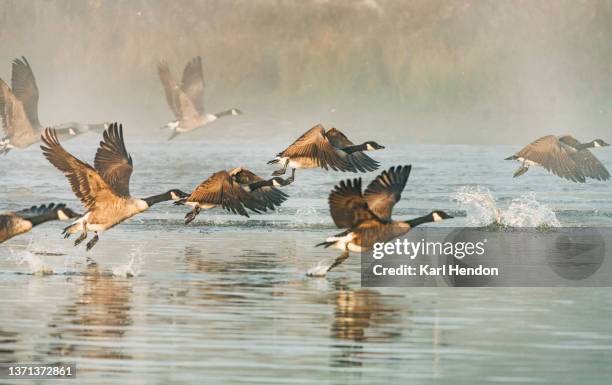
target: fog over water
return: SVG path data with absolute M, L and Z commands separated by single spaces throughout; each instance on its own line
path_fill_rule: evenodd
M 49 125 L 74 120 L 89 122 L 120 120 L 130 126 L 130 134 L 153 132 L 171 118 L 154 66 L 159 59 L 167 59 L 177 78 L 189 57 L 203 56 L 206 82 L 206 107 L 212 112 L 238 106 L 247 114 L 239 119 L 290 121 L 291 125 L 268 124 L 249 131 L 228 121 L 217 125 L 213 136 L 226 140 L 240 134 L 264 139 L 271 134 L 289 138 L 319 122 L 344 128 L 361 135 L 375 131 L 377 139 L 416 143 L 461 143 L 522 144 L 543 134 L 572 132 L 581 140 L 610 136 L 612 81 L 612 1 L 463 1 L 445 0 L 401 2 L 390 0 L 330 1 L 267 0 L 205 1 L 75 1 L 31 2 L 3 0 L 0 10 L 1 79 L 10 80 L 10 59 L 26 55 L 34 69 L 40 91 L 39 109 L 42 124 Z M 200 132 L 193 137 L 203 139 L 208 135 Z

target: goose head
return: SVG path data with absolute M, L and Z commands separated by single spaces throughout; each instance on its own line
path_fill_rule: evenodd
M 368 141 L 364 143 L 366 152 L 367 151 L 372 151 L 386 148 L 374 141 Z

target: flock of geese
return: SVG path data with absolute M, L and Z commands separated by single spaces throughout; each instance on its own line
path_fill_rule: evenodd
M 66 176 L 73 192 L 85 208 L 84 214 L 79 214 L 62 204 L 46 204 L 0 215 L 0 243 L 31 230 L 34 226 L 53 220 L 72 221 L 63 231 L 64 238 L 79 233 L 74 243 L 75 247 L 87 239 L 90 232 L 94 235 L 85 245 L 88 251 L 98 242 L 101 233 L 161 202 L 168 201 L 191 208 L 185 217 L 185 224 L 192 222 L 202 210 L 220 207 L 232 213 L 248 217 L 250 212 L 261 213 L 278 208 L 289 197 L 280 189 L 294 181 L 296 169 L 319 168 L 358 173 L 377 170 L 380 164 L 365 153 L 385 148 L 374 141 L 355 144 L 336 128 L 326 129 L 319 124 L 310 129 L 268 163 L 280 166 L 268 180 L 242 167 L 216 172 L 189 193 L 174 189 L 152 196 L 140 198 L 131 196 L 129 186 L 134 163 L 125 145 L 122 125 L 117 123 L 87 124 L 71 122 L 44 129 L 38 119 L 38 89 L 32 69 L 25 58 L 13 60 L 11 88 L 0 78 L 0 112 L 5 135 L 0 141 L 0 154 L 6 154 L 12 149 L 22 149 L 42 140 L 41 150 L 46 159 Z M 360 252 L 371 249 L 375 243 L 388 241 L 405 234 L 418 225 L 453 218 L 443 210 L 435 210 L 424 216 L 402 221 L 392 219 L 393 206 L 400 200 L 411 171 L 411 165 L 398 165 L 382 172 L 363 191 L 361 178 L 343 180 L 329 194 L 330 213 L 336 226 L 344 231 L 329 238 L 316 246 L 333 247 L 343 252 L 326 270 L 331 270 L 349 257 L 349 252 Z M 588 179 L 609 180 L 609 171 L 588 149 L 609 145 L 600 138 L 583 144 L 569 135 L 558 137 L 550 135 L 537 139 L 506 160 L 518 160 L 522 164 L 513 176 L 523 175 L 531 165 L 541 166 L 560 177 L 583 183 Z M 233 108 L 214 114 L 204 112 L 204 81 L 201 57 L 188 61 L 179 85 L 174 79 L 166 62 L 159 63 L 157 70 L 169 106 L 177 119 L 163 126 L 172 131 L 169 141 L 180 134 L 203 127 L 222 117 L 242 114 L 240 110 Z M 60 142 L 90 131 L 102 133 L 102 139 L 95 155 L 93 166 L 77 158 L 66 150 Z M 290 166 L 291 176 L 282 178 Z

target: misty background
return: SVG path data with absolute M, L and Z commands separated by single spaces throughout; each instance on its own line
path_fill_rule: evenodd
M 48 125 L 74 120 L 84 122 L 121 121 L 133 132 L 164 136 L 157 128 L 173 119 L 157 76 L 156 63 L 165 58 L 178 81 L 189 58 L 202 55 L 206 85 L 205 107 L 209 113 L 237 106 L 245 115 L 225 119 L 182 138 L 266 138 L 270 136 L 292 139 L 319 122 L 345 130 L 357 141 L 368 139 L 413 143 L 478 143 L 523 144 L 547 133 L 573 133 L 583 141 L 599 137 L 612 141 L 612 0 L 501 1 L 435 0 L 409 1 L 381 0 L 296 0 L 116 1 L 88 0 L 21 1 L 1 0 L 0 5 L 0 78 L 10 82 L 11 59 L 26 55 L 36 75 L 40 93 L 40 123 Z

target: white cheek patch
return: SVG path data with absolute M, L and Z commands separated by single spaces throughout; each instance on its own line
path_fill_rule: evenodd
M 70 219 L 62 210 L 58 210 L 57 212 L 58 218 L 60 221 L 66 221 Z
M 443 218 L 437 213 L 433 213 L 433 218 L 435 222 L 438 222 L 443 220 Z
M 281 187 L 282 185 L 275 179 L 274 178 L 273 183 L 272 181 L 274 187 Z
M 373 151 L 374 149 L 374 147 L 370 144 L 368 143 L 366 146 L 367 150 L 369 151 Z
M 599 142 L 595 142 L 594 145 L 594 147 L 602 147 Z
M 77 135 L 76 134 L 75 130 L 71 128 L 69 130 L 69 134 L 73 136 Z

